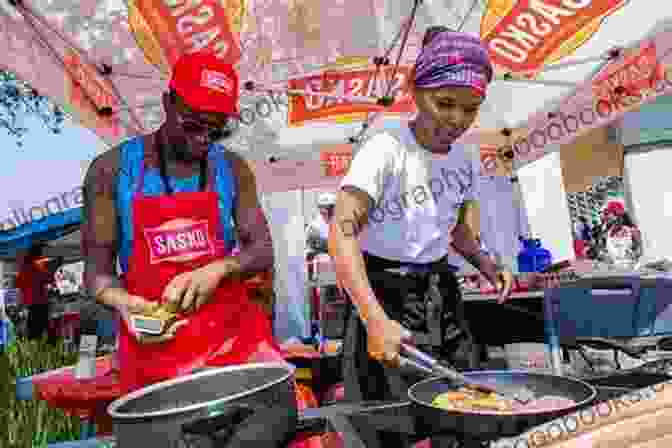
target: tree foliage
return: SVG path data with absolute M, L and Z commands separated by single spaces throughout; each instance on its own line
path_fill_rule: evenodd
M 31 115 L 37 117 L 52 133 L 57 134 L 61 132 L 65 116 L 63 110 L 48 98 L 41 95 L 27 83 L 18 79 L 12 72 L 0 71 L 0 128 L 15 138 L 18 146 L 22 145 L 22 139 L 29 129 L 24 126 L 24 118 Z

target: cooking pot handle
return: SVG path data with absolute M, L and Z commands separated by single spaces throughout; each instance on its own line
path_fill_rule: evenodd
M 647 348 L 630 346 L 610 339 L 595 337 L 574 337 L 574 342 L 579 345 L 583 345 L 598 350 L 615 350 L 620 351 L 633 358 L 641 358 L 646 351 Z
M 232 405 L 223 406 L 218 414 L 214 416 L 201 418 L 182 425 L 182 434 L 205 436 L 211 436 L 223 429 L 232 428 L 242 423 L 256 411 L 250 406 L 239 404 L 230 404 Z
M 213 440 L 215 448 L 248 448 L 252 446 L 256 448 L 274 448 L 287 446 L 291 440 L 295 438 L 297 429 L 296 425 L 297 421 L 296 410 L 280 407 L 255 408 L 255 413 L 247 417 L 244 422 L 222 435 L 214 435 Z

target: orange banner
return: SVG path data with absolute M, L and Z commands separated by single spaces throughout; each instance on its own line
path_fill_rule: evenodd
M 387 108 L 376 105 L 354 103 L 343 99 L 331 99 L 315 96 L 292 96 L 289 105 L 288 122 L 290 126 L 300 126 L 312 122 L 319 122 L 330 121 L 335 122 L 364 120 L 367 113 L 382 112 L 395 115 L 415 112 L 415 104 L 408 90 L 408 79 L 411 67 L 400 67 L 393 80 L 390 95 L 395 98 L 394 104 Z M 310 77 L 289 80 L 289 88 L 309 92 L 335 96 L 368 96 L 375 95 L 379 96 L 386 92 L 395 67 L 388 67 L 376 75 L 374 83 L 375 66 L 367 69 L 342 72 L 328 72 Z
M 621 63 L 609 65 L 593 79 L 592 86 L 596 103 L 602 101 L 613 102 L 617 87 L 621 87 L 625 90 L 620 96 L 627 94 L 633 95 L 639 92 L 653 89 L 658 82 L 665 79 L 665 67 L 658 61 L 655 43 L 650 41 L 641 45 L 639 49 L 626 52 Z
M 320 157 L 322 165 L 323 175 L 329 177 L 341 177 L 346 175 L 352 161 L 353 155 L 351 150 L 344 150 L 342 151 L 327 151 L 321 153 Z
M 604 18 L 623 7 L 630 0 L 490 0 L 481 23 L 481 36 L 487 43 L 492 60 L 499 70 L 513 73 L 528 72 L 537 73 L 544 65 L 554 62 L 572 54 L 575 50 L 589 40 L 599 28 Z
M 166 70 L 165 64 L 172 66 L 182 53 L 206 49 L 216 53 L 222 60 L 236 65 L 241 59 L 241 49 L 238 34 L 233 31 L 232 21 L 237 17 L 230 17 L 229 10 L 236 11 L 241 8 L 236 9 L 219 0 L 162 1 L 158 0 L 132 0 L 129 5 L 129 22 L 139 45 L 143 50 L 148 61 Z

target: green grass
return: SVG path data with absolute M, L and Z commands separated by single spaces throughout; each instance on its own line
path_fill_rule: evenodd
M 60 409 L 50 409 L 45 402 L 36 400 L 24 401 L 17 401 L 15 397 L 16 390 L 14 383 L 17 378 L 29 376 L 76 363 L 78 354 L 64 352 L 62 340 L 53 346 L 43 341 L 31 341 L 20 339 L 0 356 L 0 417 L 0 427 L 8 428 L 7 432 L 0 436 L 0 448 L 42 448 L 48 444 L 78 439 L 80 422 L 78 417 L 68 417 Z

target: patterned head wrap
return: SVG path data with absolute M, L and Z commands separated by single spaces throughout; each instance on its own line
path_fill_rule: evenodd
M 424 40 L 424 46 L 416 60 L 415 69 L 415 85 L 419 88 L 468 87 L 476 89 L 481 95 L 485 95 L 487 86 L 492 81 L 493 75 L 493 70 L 486 47 L 479 38 L 466 34 L 452 31 L 445 28 L 429 29 Z

